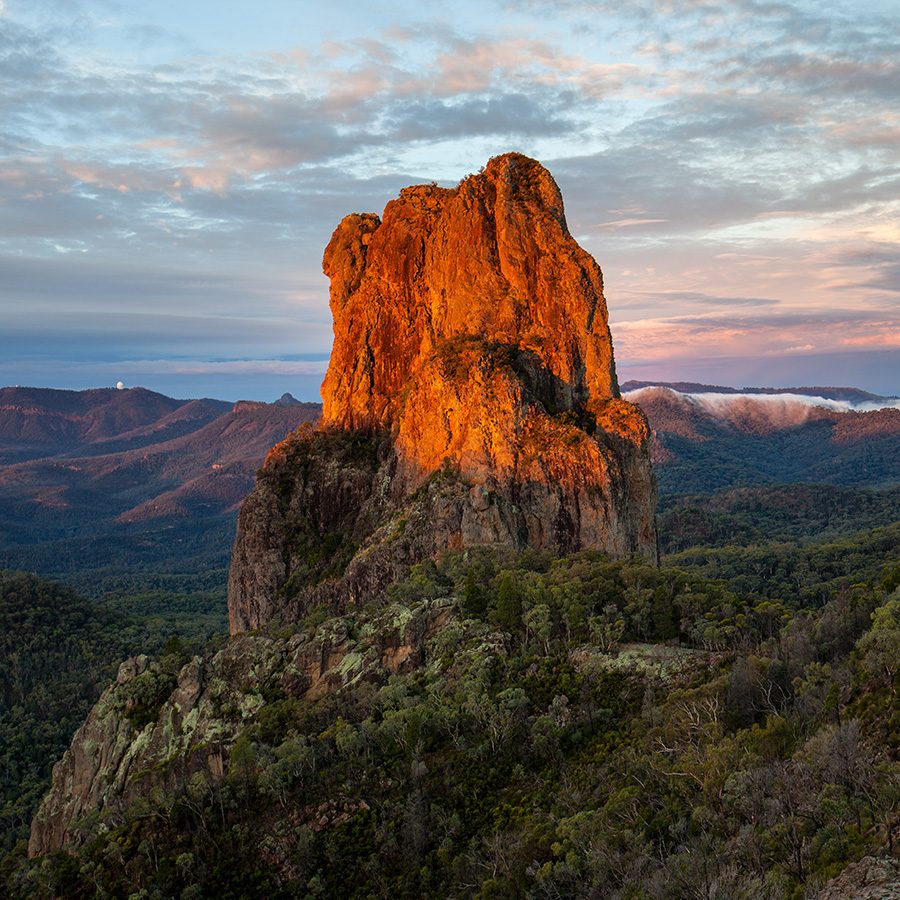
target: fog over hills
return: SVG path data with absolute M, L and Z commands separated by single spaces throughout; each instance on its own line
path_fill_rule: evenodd
M 643 408 L 654 431 L 654 464 L 663 493 L 712 491 L 730 487 L 799 482 L 847 485 L 886 486 L 900 480 L 900 398 L 882 397 L 852 388 L 729 389 L 697 384 L 652 384 L 629 382 L 622 386 L 627 397 Z
M 892 412 L 900 410 L 900 398 L 878 398 L 868 394 L 864 399 L 842 399 L 801 392 L 806 389 L 788 389 L 763 393 L 748 391 L 727 393 L 713 390 L 684 392 L 665 386 L 649 386 L 626 392 L 625 396 L 650 410 L 660 404 L 674 404 L 684 409 L 687 416 L 694 409 L 701 415 L 728 422 L 741 429 L 753 431 L 772 431 L 801 425 L 811 420 L 824 419 L 839 421 L 833 414 L 856 413 L 888 413 L 882 419 L 886 422 L 893 420 Z M 821 389 L 833 393 L 843 392 L 849 394 L 852 389 Z
M 705 395 L 711 394 L 764 396 L 769 395 L 786 395 L 804 397 L 814 400 L 846 401 L 852 404 L 871 402 L 878 403 L 885 401 L 900 401 L 898 397 L 887 397 L 852 387 L 744 387 L 740 388 L 691 382 L 673 382 L 628 380 L 620 386 L 623 393 L 630 393 L 645 388 L 664 388 L 686 395 L 700 394 Z

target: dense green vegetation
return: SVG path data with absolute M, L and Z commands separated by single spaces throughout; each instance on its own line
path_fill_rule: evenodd
M 125 825 L 96 837 L 76 856 L 61 854 L 35 867 L 24 864 L 22 842 L 1 864 L 12 896 L 216 896 L 445 896 L 798 897 L 863 854 L 884 849 L 898 820 L 897 660 L 900 656 L 900 491 L 774 484 L 701 496 L 662 494 L 659 524 L 665 565 L 660 570 L 583 555 L 559 561 L 533 552 L 517 558 L 475 553 L 417 567 L 388 600 L 409 608 L 428 598 L 455 597 L 460 621 L 447 627 L 440 655 L 426 668 L 314 702 L 274 696 L 231 752 L 229 776 L 219 785 L 200 778 L 175 793 L 154 792 Z M 149 528 L 116 539 L 62 534 L 46 546 L 4 546 L 1 560 L 62 578 L 66 587 L 19 573 L 0 573 L 0 830 L 4 852 L 26 835 L 29 818 L 47 787 L 50 769 L 121 660 L 136 653 L 167 654 L 163 676 L 139 679 L 126 714 L 137 726 L 149 722 L 172 685 L 177 661 L 226 629 L 224 587 L 233 522 L 179 532 Z M 369 612 L 362 610 L 352 627 L 364 628 Z M 328 618 L 317 609 L 303 628 Z
M 773 542 L 807 542 L 831 540 L 900 521 L 900 487 L 896 486 L 882 490 L 816 485 L 790 485 L 729 489 L 711 495 L 697 494 L 661 494 L 658 512 L 658 528 L 661 552 L 670 554 L 696 547 L 742 547 Z
M 15 533 L 21 542 L 7 541 L 0 546 L 0 568 L 33 572 L 42 577 L 63 583 L 84 599 L 91 600 L 98 610 L 143 621 L 150 633 L 168 634 L 177 633 L 196 640 L 228 631 L 226 593 L 228 563 L 235 525 L 233 517 L 225 519 L 197 519 L 188 527 L 148 527 L 121 529 L 121 534 L 93 534 L 88 527 L 79 535 L 50 537 L 39 543 L 34 533 L 20 527 Z M 133 652 L 151 652 L 135 642 Z M 109 657 L 110 664 L 118 663 L 120 657 Z
M 294 433 L 294 439 L 279 446 L 258 474 L 258 484 L 269 487 L 279 499 L 285 519 L 289 571 L 288 580 L 283 589 L 286 595 L 292 595 L 304 585 L 314 585 L 342 573 L 358 548 L 347 520 L 349 511 L 351 520 L 356 511 L 352 502 L 339 512 L 331 510 L 334 519 L 329 530 L 323 531 L 320 521 L 300 504 L 291 504 L 292 494 L 298 485 L 304 486 L 312 471 L 318 471 L 322 465 L 339 465 L 344 477 L 352 481 L 351 471 L 369 479 L 378 465 L 379 438 L 361 432 L 333 429 L 316 432 L 311 425 L 304 425 Z
M 850 579 L 861 582 L 872 580 L 883 565 L 900 558 L 900 522 L 891 525 L 832 541 L 806 545 L 776 542 L 749 547 L 696 548 L 669 556 L 666 563 L 698 571 L 709 577 L 726 579 L 737 592 L 778 597 L 795 597 L 804 604 L 822 605 L 835 589 Z
M 900 458 L 897 433 L 871 434 L 862 439 L 839 443 L 833 440 L 833 424 L 827 421 L 813 421 L 805 424 L 764 434 L 754 434 L 707 422 L 696 424 L 696 430 L 703 439 L 699 440 L 664 431 L 660 432 L 660 439 L 670 458 L 655 467 L 661 489 L 665 494 L 688 493 L 709 493 L 733 487 L 787 484 L 828 484 L 854 486 L 895 486 L 900 476 Z
M 425 665 L 378 682 L 364 681 L 316 702 L 276 691 L 265 702 L 231 750 L 227 778 L 217 784 L 200 772 L 179 790 L 150 792 L 117 827 L 95 834 L 76 855 L 61 853 L 28 867 L 16 853 L 4 863 L 10 895 L 192 897 L 297 896 L 731 898 L 800 898 L 864 854 L 890 849 L 900 814 L 900 712 L 895 701 L 900 672 L 900 577 L 893 530 L 849 541 L 852 551 L 792 546 L 789 579 L 766 581 L 752 552 L 716 560 L 716 578 L 694 568 L 617 563 L 587 553 L 561 559 L 531 552 L 517 557 L 472 552 L 416 567 L 388 598 L 402 611 L 434 597 L 454 597 L 458 612 L 435 637 Z M 376 611 L 362 609 L 346 619 L 347 629 L 365 629 Z M 823 551 L 831 569 L 819 571 Z
M 119 603 L 99 605 L 82 598 L 68 588 L 23 572 L 0 572 L 0 709 L 0 848 L 7 851 L 16 840 L 26 836 L 32 814 L 48 786 L 51 767 L 67 747 L 72 736 L 103 689 L 114 676 L 118 662 L 139 652 L 158 654 L 174 633 L 179 630 L 185 642 L 201 643 L 221 628 L 219 616 L 196 609 L 170 609 L 170 595 L 136 594 Z

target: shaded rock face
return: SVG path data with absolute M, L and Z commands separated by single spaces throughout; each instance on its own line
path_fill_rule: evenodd
M 240 732 L 272 698 L 318 699 L 361 681 L 380 685 L 392 674 L 417 670 L 433 652 L 432 643 L 454 615 L 451 600 L 421 602 L 413 609 L 392 606 L 382 609 L 366 634 L 355 636 L 356 622 L 338 618 L 288 638 L 242 634 L 211 658 L 194 657 L 176 676 L 166 676 L 157 664 L 142 656 L 122 663 L 116 681 L 107 689 L 79 729 L 63 758 L 54 767 L 51 789 L 33 819 L 28 849 L 30 858 L 84 843 L 100 821 L 109 828 L 122 823 L 126 811 L 147 803 L 151 790 L 177 791 L 190 783 L 215 785 L 227 774 L 231 747 Z M 153 708 L 138 722 L 133 715 L 136 697 L 146 704 L 149 693 Z
M 648 426 L 642 412 L 619 396 L 600 268 L 567 231 L 561 194 L 548 170 L 527 157 L 508 153 L 452 190 L 427 185 L 408 188 L 386 207 L 382 219 L 373 214 L 348 215 L 337 228 L 324 254 L 323 269 L 330 279 L 335 338 L 329 369 L 323 384 L 323 415 L 320 429 L 301 431 L 273 450 L 241 512 L 229 583 L 229 607 L 232 632 L 261 627 L 274 618 L 295 620 L 319 602 L 339 609 L 375 596 L 409 564 L 444 551 L 484 545 L 551 548 L 563 553 L 591 547 L 619 557 L 635 554 L 656 561 L 655 486 L 650 467 Z

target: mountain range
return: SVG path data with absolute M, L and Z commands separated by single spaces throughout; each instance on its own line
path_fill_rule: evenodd
M 32 388 L 3 388 L 0 399 L 0 565 L 59 573 L 88 565 L 93 556 L 136 563 L 179 556 L 197 532 L 216 531 L 216 548 L 228 548 L 236 508 L 252 487 L 254 475 L 269 449 L 302 423 L 318 418 L 320 405 L 296 402 L 289 394 L 274 403 L 247 402 L 229 403 L 212 399 L 177 400 L 145 389 L 66 391 Z
M 733 487 L 797 483 L 881 487 L 900 481 L 900 399 L 875 395 L 853 388 L 822 388 L 736 389 L 696 384 L 632 382 L 621 385 L 625 396 L 644 410 L 653 429 L 652 456 L 662 494 L 710 492 Z
M 0 389 L 0 564 L 52 573 L 74 572 L 94 556 L 135 566 L 145 559 L 176 558 L 190 550 L 196 535 L 215 533 L 219 567 L 224 565 L 232 536 L 237 507 L 253 486 L 254 476 L 270 448 L 299 426 L 320 417 L 321 404 L 297 402 L 289 393 L 273 403 L 174 399 L 142 388 L 75 391 L 9 387 Z M 645 411 L 653 431 L 652 454 L 662 497 L 799 482 L 861 487 L 890 486 L 900 480 L 900 401 L 848 387 L 734 388 L 692 383 L 629 381 L 621 385 L 623 393 Z

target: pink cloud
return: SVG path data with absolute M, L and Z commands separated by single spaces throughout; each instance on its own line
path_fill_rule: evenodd
M 611 324 L 618 359 L 655 361 L 708 358 L 787 356 L 816 352 L 830 352 L 869 347 L 874 349 L 900 347 L 900 331 L 896 322 L 876 320 L 861 310 L 857 318 L 850 312 L 843 318 L 822 314 L 820 322 L 814 315 L 778 310 L 768 316 L 753 314 L 743 323 L 717 315 L 651 319 Z
M 191 188 L 198 190 L 208 190 L 222 196 L 231 183 L 231 172 L 225 169 L 210 167 L 189 167 L 181 168 L 181 175 Z M 181 187 L 182 182 L 180 178 L 175 183 L 175 187 Z
M 152 169 L 142 166 L 116 165 L 107 165 L 88 162 L 61 160 L 60 165 L 66 175 L 78 182 L 121 193 L 153 191 L 172 194 L 173 180 L 170 172 Z
M 842 346 L 883 348 L 900 347 L 900 330 L 897 323 L 885 323 L 885 330 L 880 333 L 856 336 L 842 339 L 840 342 Z
M 624 218 L 616 220 L 599 223 L 593 227 L 603 230 L 614 230 L 627 227 L 668 222 L 670 220 L 663 218 Z

